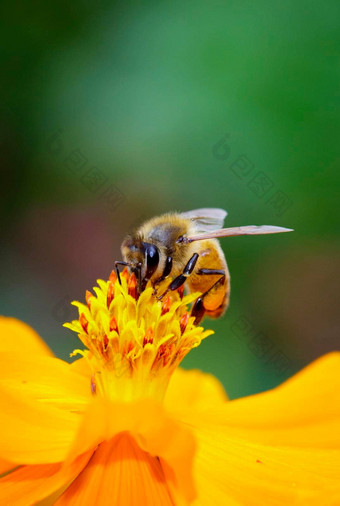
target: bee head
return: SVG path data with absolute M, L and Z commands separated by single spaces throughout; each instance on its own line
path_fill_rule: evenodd
M 150 279 L 157 269 L 159 264 L 160 256 L 157 246 L 143 241 L 139 236 L 128 236 L 123 242 L 121 248 L 122 255 L 125 261 L 131 265 L 132 270 L 140 268 L 142 269 L 142 278 L 145 283 Z
M 123 242 L 121 246 L 121 252 L 123 257 L 125 261 L 132 265 L 133 267 L 137 267 L 138 264 L 143 265 L 145 261 L 145 249 L 142 240 L 137 236 L 127 236 Z

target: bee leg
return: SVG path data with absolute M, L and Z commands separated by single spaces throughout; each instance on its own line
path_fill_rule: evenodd
M 204 297 L 209 294 L 210 291 L 217 286 L 224 283 L 226 278 L 225 271 L 217 269 L 200 269 L 197 273 L 201 275 L 216 275 L 221 274 L 221 277 L 205 292 L 197 298 L 191 310 L 190 315 L 195 317 L 194 325 L 199 324 L 203 317 L 205 313 L 204 302 Z
M 153 284 L 154 290 L 154 295 L 156 295 L 157 291 L 157 290 L 156 286 L 166 279 L 169 275 L 171 272 L 173 264 L 173 260 L 171 256 L 168 256 L 166 259 L 165 266 L 162 274 L 159 278 L 155 280 Z
M 126 262 L 122 261 L 116 261 L 114 262 L 115 266 L 115 269 L 118 280 L 120 285 L 121 285 L 121 281 L 120 274 L 119 270 L 118 265 L 129 266 L 130 266 L 130 264 Z
M 218 275 L 225 276 L 225 271 L 222 269 L 206 269 L 202 268 L 197 271 L 197 274 L 202 275 Z
M 142 275 L 141 273 L 142 265 L 143 264 L 139 263 L 133 268 L 131 268 L 132 272 L 135 273 L 135 274 L 137 278 L 137 284 L 139 296 L 141 294 L 142 290 Z
M 194 253 L 187 263 L 182 273 L 175 278 L 170 284 L 164 293 L 159 297 L 158 296 L 158 300 L 162 300 L 162 299 L 169 291 L 173 291 L 176 290 L 182 286 L 193 271 L 197 262 L 199 255 L 198 253 Z

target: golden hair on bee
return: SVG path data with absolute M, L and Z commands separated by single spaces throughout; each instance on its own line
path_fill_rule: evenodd
M 133 234 L 126 237 L 121 246 L 122 255 L 124 260 L 115 262 L 118 276 L 118 265 L 126 265 L 136 274 L 140 291 L 144 290 L 148 282 L 151 282 L 157 293 L 157 286 L 169 277 L 171 281 L 166 289 L 158 298 L 162 299 L 166 294 L 181 287 L 184 283 L 190 292 L 201 292 L 201 296 L 196 300 L 190 313 L 195 317 L 195 323 L 199 323 L 204 315 L 214 318 L 222 316 L 228 307 L 230 294 L 230 276 L 224 254 L 217 238 L 239 235 L 250 235 L 278 233 L 292 231 L 286 228 L 271 226 L 250 226 L 230 228 L 223 228 L 224 220 L 227 214 L 225 210 L 214 208 L 204 208 L 182 213 L 167 213 L 163 215 L 146 221 Z

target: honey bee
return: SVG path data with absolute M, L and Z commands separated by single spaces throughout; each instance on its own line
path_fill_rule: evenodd
M 291 231 L 291 229 L 273 226 L 246 226 L 231 228 L 223 228 L 224 220 L 227 214 L 225 210 L 214 208 L 204 208 L 181 213 L 169 213 L 151 219 L 142 224 L 135 233 L 126 237 L 121 246 L 121 250 L 124 261 L 115 261 L 117 276 L 120 281 L 118 266 L 123 265 L 128 266 L 131 271 L 135 273 L 138 280 L 139 292 L 143 291 L 150 280 L 157 294 L 157 286 L 171 276 L 171 281 L 163 293 L 157 297 L 160 301 L 169 292 L 179 289 L 185 282 L 189 292 L 201 292 L 200 296 L 196 299 L 191 310 L 191 315 L 195 317 L 195 324 L 199 323 L 204 316 L 218 318 L 224 314 L 229 304 L 230 292 L 230 275 L 223 251 L 220 246 L 218 238 L 241 235 L 271 234 Z

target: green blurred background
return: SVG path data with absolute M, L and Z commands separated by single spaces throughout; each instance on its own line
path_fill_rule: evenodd
M 145 219 L 170 210 L 187 210 L 199 207 L 221 207 L 229 210 L 227 225 L 272 224 L 295 228 L 295 233 L 269 236 L 231 238 L 222 240 L 232 277 L 231 307 L 223 320 L 204 322 L 216 332 L 186 358 L 183 365 L 213 372 L 222 380 L 231 398 L 272 388 L 318 356 L 339 347 L 339 285 L 336 279 L 339 251 L 339 82 L 340 2 L 293 1 L 157 2 L 75 2 L 2 2 L 2 82 L 1 275 L 1 313 L 23 319 L 41 334 L 58 356 L 67 359 L 78 340 L 61 325 L 77 314 L 68 302 L 81 298 L 99 277 L 107 277 L 115 259 L 120 259 L 120 244 L 125 234 Z

